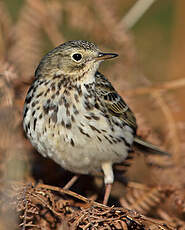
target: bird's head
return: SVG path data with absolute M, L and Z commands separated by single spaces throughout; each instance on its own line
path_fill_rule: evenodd
M 63 44 L 57 47 L 44 56 L 41 61 L 35 73 L 35 77 L 44 76 L 52 77 L 61 75 L 73 77 L 74 79 L 83 76 L 87 73 L 94 73 L 98 70 L 99 65 L 102 61 L 116 57 L 119 55 L 112 53 L 104 53 L 99 50 L 96 45 L 90 42 L 85 41 L 81 40 L 74 41 L 70 41 Z

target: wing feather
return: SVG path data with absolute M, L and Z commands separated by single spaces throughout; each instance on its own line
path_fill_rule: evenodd
M 128 106 L 121 97 L 116 91 L 108 80 L 101 73 L 97 72 L 96 75 L 96 92 L 99 97 L 108 110 L 110 116 L 114 116 L 118 117 L 126 124 L 131 127 L 132 127 L 136 134 L 137 127 L 136 120 L 133 113 Z M 153 154 L 166 155 L 170 156 L 170 154 L 162 150 L 161 150 L 156 146 L 144 140 L 136 135 L 134 141 L 134 146 L 139 149 L 140 149 L 149 154 Z
M 97 72 L 96 75 L 96 91 L 98 95 L 99 96 L 100 96 L 107 108 L 111 115 L 114 116 L 118 117 L 124 122 L 133 128 L 135 131 L 136 132 L 137 127 L 136 120 L 133 113 L 128 106 L 123 100 L 119 94 L 116 91 L 108 80 L 101 73 Z

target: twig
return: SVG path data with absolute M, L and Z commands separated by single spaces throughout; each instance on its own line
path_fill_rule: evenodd
M 102 208 L 106 208 L 107 207 L 108 209 L 108 206 L 104 205 L 94 201 L 88 199 L 76 193 L 69 190 L 67 190 L 54 186 L 43 184 L 39 184 L 38 183 L 37 188 L 42 188 L 50 190 L 59 192 L 60 193 L 69 195 L 83 201 L 83 202 L 87 203 L 91 203 L 97 206 Z
M 149 94 L 161 91 L 172 90 L 174 90 L 185 86 L 185 78 L 181 78 L 183 79 L 179 79 L 170 81 L 163 83 L 159 86 L 149 87 L 143 87 L 130 90 L 124 91 L 124 94 L 128 95 L 128 96 Z
M 119 24 L 118 27 L 127 29 L 128 30 L 132 28 L 139 20 L 145 13 L 156 0 L 138 0 L 135 4 L 123 18 Z
M 176 124 L 170 109 L 161 96 L 159 92 L 154 92 L 153 94 L 152 92 L 152 97 L 156 100 L 159 105 L 159 106 L 164 114 L 164 115 L 166 119 L 166 124 L 168 124 L 169 130 L 168 135 L 169 135 L 171 140 L 173 144 L 173 152 L 174 152 L 173 156 L 177 158 L 178 157 L 175 153 L 179 152 L 180 148 L 180 144 L 177 131 Z

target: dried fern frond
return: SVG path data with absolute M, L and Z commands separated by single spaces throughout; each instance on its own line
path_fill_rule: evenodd
M 10 61 L 15 64 L 20 74 L 22 75 L 23 79 L 28 79 L 32 74 L 33 76 L 34 69 L 40 58 L 42 45 L 41 33 L 40 29 L 42 22 L 43 18 L 42 16 L 44 12 L 41 12 L 44 10 L 40 0 L 36 1 L 26 1 L 21 9 L 17 24 L 14 29 L 14 41 L 12 47 L 8 51 L 8 56 Z
M 4 59 L 0 60 L 0 73 L 4 75 L 6 79 L 10 84 L 10 81 L 13 85 L 14 81 L 18 78 L 18 76 L 16 72 L 15 67 L 11 64 L 9 62 L 5 61 L 3 60 Z
M 176 225 L 176 229 L 180 230 L 184 230 L 185 228 L 185 221 L 184 221 L 181 219 L 175 216 L 172 216 L 170 215 L 166 212 L 160 208 L 157 209 L 157 214 L 164 220 L 165 220 L 174 224 L 175 227 Z
M 109 35 L 113 35 L 115 26 L 118 24 L 118 20 L 117 15 L 114 11 L 114 7 L 113 9 L 111 1 L 101 1 L 95 0 L 94 2 L 94 6 L 96 10 L 97 14 L 98 12 L 99 19 L 106 29 L 106 38 L 110 41 L 112 39 L 116 40 L 116 42 L 121 43 L 119 40 L 123 38 L 121 36 L 119 39 L 113 36 L 110 37 Z
M 61 34 L 57 28 L 57 26 L 61 21 L 60 10 L 61 12 L 61 5 L 56 1 L 48 2 L 47 4 L 42 0 L 27 0 L 23 6 L 20 13 L 19 19 L 16 25 L 14 33 L 15 38 L 14 43 L 9 52 L 9 58 L 17 67 L 19 71 L 24 79 L 29 79 L 27 78 L 34 74 L 34 70 L 41 56 L 42 51 L 43 47 L 42 34 L 44 30 L 49 38 L 55 46 L 62 42 L 64 40 Z
M 124 208 L 120 208 L 108 207 L 98 203 L 89 200 L 72 192 L 56 187 L 39 184 L 39 186 L 27 185 L 19 183 L 11 183 L 9 189 L 6 187 L 6 202 L 1 203 L 1 209 L 16 207 L 21 222 L 20 225 L 24 230 L 28 227 L 31 229 L 41 228 L 45 225 L 45 229 L 92 229 L 92 230 L 99 229 L 120 229 L 118 230 L 137 229 L 145 230 L 154 229 L 172 230 L 176 229 L 166 221 L 161 221 L 146 217 L 134 211 L 130 211 Z M 86 208 L 84 205 L 80 206 L 80 202 L 74 209 L 74 201 L 70 200 L 64 195 L 70 195 L 71 199 L 75 199 L 77 197 L 86 203 Z
M 171 200 L 172 204 L 176 206 L 176 214 L 178 213 L 180 215 L 184 215 L 185 213 L 185 187 L 183 186 L 180 188 L 178 188 L 174 189 L 174 191 L 171 197 Z
M 79 1 L 74 1 L 66 1 L 63 6 L 65 12 L 69 15 L 69 19 L 68 21 L 69 25 L 76 29 L 82 30 L 86 33 L 84 34 L 90 33 L 93 29 L 97 32 L 96 27 L 98 27 L 98 25 L 99 24 L 95 23 L 96 18 L 93 13 L 89 6 L 89 2 L 87 1 L 83 3 Z M 84 24 L 84 19 L 85 17 L 88 21 L 89 22 Z M 80 15 L 79 13 L 80 11 Z M 101 34 L 100 35 L 101 37 Z
M 47 229 L 58 229 L 58 226 L 62 224 L 66 224 L 65 220 L 65 216 L 70 215 L 74 210 L 73 206 L 74 202 L 71 200 L 67 199 L 63 196 L 60 196 L 56 193 L 51 190 L 41 186 L 35 186 L 32 184 L 26 184 L 19 182 L 11 182 L 6 188 L 6 192 L 4 195 L 4 202 L 1 201 L 3 209 L 7 210 L 13 207 L 15 208 L 19 217 L 20 221 L 19 225 L 24 229 L 28 227 L 31 229 L 40 228 L 43 226 L 47 226 L 46 230 Z
M 0 61 L 0 104 L 1 108 L 5 106 L 12 106 L 14 101 L 14 95 L 13 82 L 17 79 L 17 75 L 15 71 L 13 66 L 8 63 L 9 62 Z
M 162 172 L 164 172 L 164 170 L 168 170 L 173 168 L 174 167 L 174 163 L 172 159 L 173 158 L 171 158 L 167 156 L 147 155 L 146 153 L 146 156 L 145 161 L 148 166 L 154 171 L 156 171 L 156 172 L 155 173 L 159 175 Z M 157 171 L 155 170 L 159 170 Z
M 59 26 L 61 25 L 62 21 L 62 5 L 59 1 L 55 0 L 53 1 L 48 1 L 45 6 L 45 16 L 43 17 L 44 19 L 42 22 L 43 28 L 48 37 L 52 43 L 52 44 L 54 47 L 66 41 L 63 35 L 59 30 Z
M 154 229 L 169 230 L 173 230 L 175 229 L 175 225 L 170 224 L 167 222 L 157 220 L 150 218 L 148 218 L 136 212 L 127 210 L 122 208 L 106 207 L 101 207 L 94 205 L 93 206 L 85 209 L 83 209 L 79 212 L 76 212 L 69 220 L 68 218 L 69 223 L 72 223 L 71 227 L 73 227 L 70 229 L 90 229 L 94 230 L 98 229 L 102 230 L 107 229 L 125 230 L 132 229 L 149 230 Z
M 18 81 L 18 76 L 13 65 L 9 63 L 2 60 L 0 62 L 0 101 L 1 113 L 3 114 L 6 109 L 12 110 L 12 112 L 6 116 L 6 120 L 10 119 L 9 120 L 9 123 L 7 120 L 7 124 L 11 124 L 12 125 L 11 130 L 15 130 L 13 129 L 20 123 L 22 118 L 21 118 L 19 113 L 18 115 L 18 111 L 15 103 L 16 99 L 16 92 L 15 88 Z M 14 118 L 13 123 L 12 120 L 13 116 Z M 13 137 L 13 132 L 12 135 Z
M 128 185 L 127 191 L 125 195 L 125 197 L 120 199 L 120 202 L 122 206 L 127 208 L 131 210 L 135 210 L 139 212 L 144 214 L 148 214 L 151 210 L 152 209 L 160 205 L 162 201 L 166 198 L 167 194 L 167 191 L 158 187 L 149 187 L 143 184 L 139 184 L 131 182 Z
M 11 18 L 7 9 L 3 1 L 1 1 L 0 4 L 0 16 L 1 14 L 0 21 L 0 52 L 2 57 L 7 57 L 7 50 L 11 43 L 11 39 L 10 34 L 12 29 L 12 25 Z

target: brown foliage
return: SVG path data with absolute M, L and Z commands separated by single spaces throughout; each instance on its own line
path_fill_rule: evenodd
M 184 218 L 185 212 L 184 160 L 183 141 L 180 135 L 185 124 L 176 124 L 173 109 L 179 105 L 177 101 L 169 103 L 168 94 L 170 90 L 176 90 L 184 87 L 185 83 L 184 79 L 167 81 L 159 86 L 152 86 L 145 76 L 137 70 L 136 56 L 131 34 L 125 31 L 122 25 L 117 6 L 112 7 L 111 0 L 95 1 L 78 1 L 73 0 L 63 1 L 26 0 L 21 9 L 17 20 L 14 24 L 4 3 L 0 2 L 0 49 L 1 53 L 0 64 L 0 129 L 1 133 L 0 144 L 0 190 L 1 194 L 0 201 L 0 229 L 56 229 L 60 230 L 75 229 L 153 229 L 185 229 L 185 222 Z M 33 77 L 35 68 L 46 49 L 54 47 L 68 39 L 80 39 L 95 41 L 103 49 L 119 51 L 120 57 L 115 64 L 109 64 L 104 70 L 113 83 L 132 108 L 136 112 L 140 134 L 155 144 L 162 145 L 172 153 L 171 159 L 165 157 L 148 155 L 144 158 L 139 154 L 134 153 L 123 164 L 115 166 L 115 174 L 118 181 L 114 185 L 110 202 L 111 207 L 101 205 L 103 190 L 102 180 L 97 177 L 96 180 L 86 180 L 85 175 L 74 187 L 75 193 L 61 188 L 68 180 L 71 175 L 61 170 L 57 165 L 38 156 L 25 138 L 22 129 L 22 116 L 23 104 L 26 92 Z M 151 124 L 158 122 L 161 126 L 156 132 L 147 125 L 145 109 L 149 110 L 157 110 L 161 119 L 152 118 Z M 138 181 L 125 183 L 122 175 L 126 172 L 131 181 Z M 39 180 L 43 182 L 36 185 Z M 156 109 L 151 108 L 151 103 Z M 118 208 L 114 206 L 122 206 Z
M 144 229 L 148 230 L 157 228 L 167 230 L 174 229 L 175 224 L 169 224 L 168 222 L 156 220 L 144 216 L 135 211 L 131 211 L 127 209 L 123 208 L 108 207 L 98 203 L 89 200 L 81 196 L 70 191 L 67 191 L 57 187 L 50 186 L 39 184 L 38 186 L 12 183 L 10 190 L 6 189 L 6 202 L 8 199 L 8 203 L 4 202 L 2 205 L 5 213 L 9 206 L 13 207 L 17 210 L 20 220 L 19 226 L 23 229 L 29 228 L 30 229 L 36 229 L 39 227 L 42 229 L 121 229 Z M 73 199 L 77 197 L 82 203 L 76 202 L 66 197 L 65 195 L 71 196 Z M 54 190 L 59 193 L 54 194 Z M 86 203 L 84 205 L 82 201 Z

